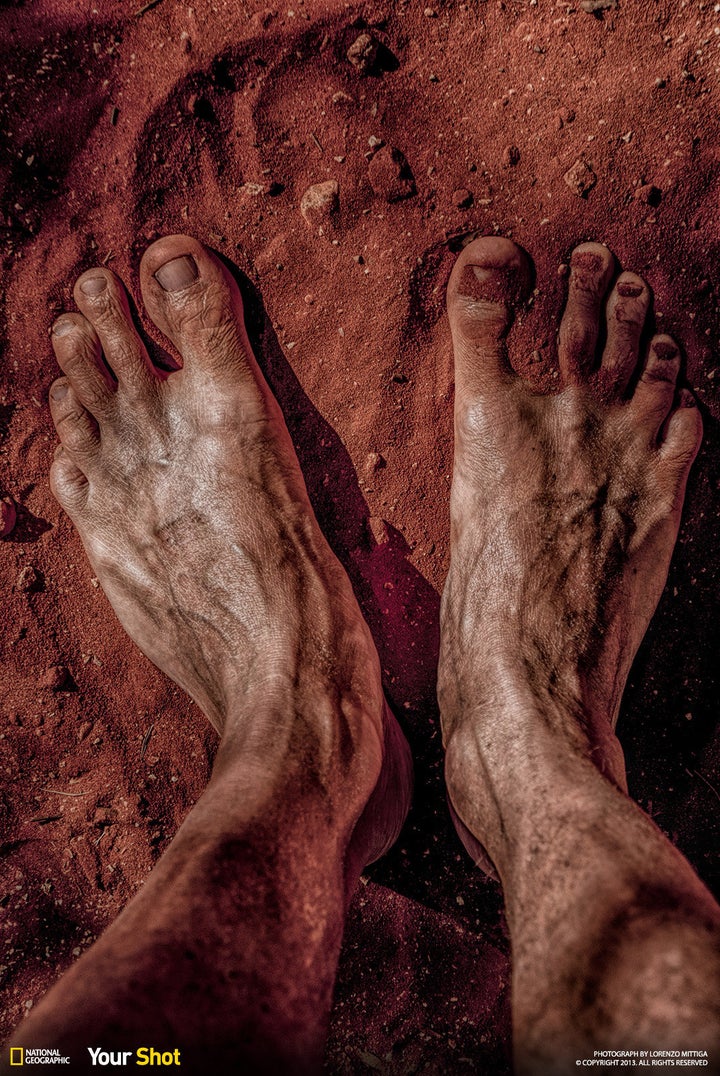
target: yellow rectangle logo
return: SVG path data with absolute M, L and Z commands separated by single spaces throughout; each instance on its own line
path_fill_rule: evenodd
M 24 1051 L 23 1047 L 10 1047 L 10 1066 L 23 1066 L 24 1062 Z

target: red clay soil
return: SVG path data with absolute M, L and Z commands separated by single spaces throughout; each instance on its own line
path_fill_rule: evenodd
M 680 338 L 707 426 L 668 587 L 632 675 L 620 722 L 632 792 L 716 891 L 720 752 L 717 731 L 718 490 L 720 447 L 717 358 L 720 232 L 718 163 L 720 15 L 713 3 L 683 0 L 503 0 L 341 3 L 336 0 L 287 0 L 282 9 L 262 10 L 254 0 L 157 0 L 150 5 L 37 1 L 2 5 L 2 222 L 4 259 L 0 485 L 17 503 L 17 526 L 0 542 L 2 611 L 0 774 L 3 1035 L 8 1033 L 76 955 L 86 949 L 139 887 L 207 781 L 217 740 L 200 713 L 142 657 L 120 628 L 90 570 L 74 530 L 49 493 L 46 475 L 56 441 L 45 400 L 56 370 L 47 336 L 52 317 L 73 306 L 70 286 L 79 272 L 99 262 L 110 265 L 136 293 L 139 256 L 150 240 L 165 233 L 187 231 L 216 248 L 240 274 L 260 361 L 285 411 L 321 524 L 352 578 L 380 651 L 388 699 L 407 732 L 417 759 L 416 805 L 395 851 L 367 872 L 349 917 L 329 1046 L 332 1073 L 508 1071 L 508 946 L 498 887 L 470 864 L 449 822 L 444 799 L 435 686 L 439 595 L 447 567 L 453 378 L 443 295 L 455 252 L 474 233 L 510 234 L 535 258 L 538 290 L 514 331 L 517 365 L 551 388 L 555 375 L 555 330 L 569 251 L 582 239 L 606 241 L 625 267 L 646 275 L 655 292 L 655 324 Z M 299 213 L 306 188 L 333 179 L 339 184 L 313 212 Z M 158 362 L 167 346 L 139 309 L 138 318 Z

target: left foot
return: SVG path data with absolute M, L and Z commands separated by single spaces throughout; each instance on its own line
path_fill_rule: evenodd
M 590 761 L 616 785 L 625 788 L 624 759 L 614 728 L 623 688 L 633 659 L 663 589 L 678 530 L 686 480 L 701 440 L 702 422 L 691 392 L 677 387 L 681 352 L 670 336 L 654 336 L 643 356 L 639 347 L 651 295 L 647 284 L 636 274 L 623 272 L 605 300 L 615 269 L 613 255 L 600 244 L 583 244 L 572 254 L 568 301 L 559 332 L 561 392 L 543 396 L 514 372 L 504 340 L 528 287 L 531 272 L 525 252 L 507 239 L 488 237 L 473 241 L 458 258 L 448 286 L 448 309 L 456 352 L 455 459 L 451 507 L 451 564 L 442 603 L 439 689 L 445 741 L 447 782 L 462 836 L 479 862 L 484 862 L 479 842 L 499 851 L 509 829 L 534 806 L 527 784 L 549 761 L 560 772 L 571 756 Z M 606 342 L 601 358 L 595 351 L 606 318 Z
M 96 575 L 125 629 L 148 657 L 194 698 L 222 736 L 215 772 L 228 772 L 261 804 L 279 796 L 290 781 L 323 803 L 334 830 L 345 833 L 361 866 L 381 854 L 396 837 L 408 808 L 411 778 L 408 748 L 383 699 L 377 654 L 346 575 L 319 530 L 282 414 L 258 367 L 244 328 L 242 301 L 235 281 L 214 256 L 192 238 L 172 235 L 151 245 L 140 264 L 143 300 L 150 317 L 183 357 L 183 368 L 167 374 L 154 367 L 132 322 L 127 295 L 120 280 L 107 268 L 90 269 L 76 282 L 75 298 L 81 314 L 63 314 L 53 326 L 53 346 L 64 375 L 50 389 L 51 410 L 61 443 L 50 473 L 53 492 L 76 526 Z

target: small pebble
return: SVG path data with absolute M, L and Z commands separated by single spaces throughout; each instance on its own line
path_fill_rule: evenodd
M 303 194 L 300 203 L 300 213 L 307 224 L 312 228 L 329 226 L 333 226 L 339 209 L 339 183 L 332 179 L 310 186 Z
M 10 496 L 5 496 L 0 501 L 0 537 L 5 537 L 11 533 L 16 525 L 17 515 L 16 507 L 14 502 Z
M 38 682 L 38 686 L 54 691 L 61 691 L 68 683 L 70 679 L 69 669 L 62 665 L 53 665 L 48 668 Z
M 389 535 L 385 521 L 379 517 L 372 516 L 367 519 L 366 524 L 370 536 L 377 545 L 385 545 L 389 540 Z
M 580 5 L 581 10 L 587 13 L 594 13 L 609 9 L 613 9 L 617 7 L 617 0 L 580 0 Z
M 372 188 L 376 195 L 391 203 L 410 197 L 416 193 L 415 182 L 406 159 L 399 149 L 389 147 L 382 147 L 371 159 L 368 169 L 368 177 Z
M 645 184 L 635 189 L 634 196 L 636 200 L 656 208 L 660 203 L 662 197 L 662 193 L 660 189 L 652 184 Z
M 597 178 L 591 167 L 580 157 L 563 176 L 564 181 L 571 190 L 579 197 L 586 197 L 589 192 L 597 183 Z
M 17 578 L 16 585 L 16 589 L 22 592 L 27 593 L 38 591 L 42 588 L 42 578 L 39 572 L 31 565 L 26 565 L 20 572 Z
M 370 451 L 366 457 L 364 467 L 366 474 L 374 474 L 385 467 L 386 467 L 386 461 L 382 455 L 374 451 Z
M 459 188 L 452 193 L 452 203 L 459 209 L 467 209 L 473 204 L 473 196 L 471 192 L 464 188 Z
M 347 58 L 357 71 L 364 74 L 373 69 L 377 60 L 379 44 L 373 36 L 365 32 L 359 35 L 347 51 Z

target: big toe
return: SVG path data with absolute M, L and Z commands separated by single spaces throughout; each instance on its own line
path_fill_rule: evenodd
M 489 236 L 474 240 L 463 250 L 454 267 L 448 284 L 447 304 L 455 351 L 456 386 L 481 391 L 494 383 L 513 376 L 504 342 L 516 313 L 529 293 L 532 279 L 532 268 L 528 257 L 518 245 L 506 238 Z
M 234 382 L 245 379 L 248 385 L 258 389 L 262 381 L 245 329 L 242 300 L 237 284 L 229 272 L 215 256 L 197 240 L 185 235 L 172 235 L 156 241 L 145 251 L 140 268 L 142 293 L 146 309 L 156 325 L 172 342 L 182 357 L 185 375 L 197 378 L 230 376 Z

